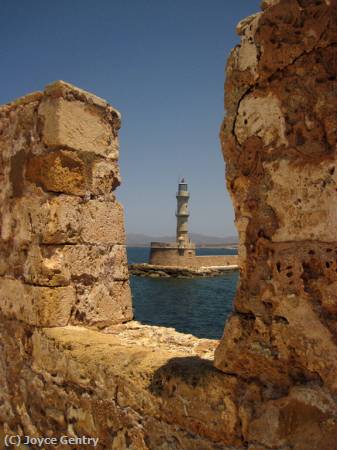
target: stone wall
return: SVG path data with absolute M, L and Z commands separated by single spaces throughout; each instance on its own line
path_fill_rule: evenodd
M 222 266 L 237 265 L 238 263 L 238 257 L 235 255 L 203 255 L 201 256 L 196 256 L 195 259 L 195 266 L 193 267 L 203 267 Z
M 35 326 L 61 326 L 78 323 L 100 327 L 131 320 L 132 313 L 125 247 L 124 219 L 122 206 L 116 201 L 113 191 L 120 183 L 118 163 L 118 130 L 120 126 L 120 115 L 103 100 L 62 82 L 57 82 L 46 87 L 45 92 L 32 94 L 0 108 L 0 177 L 1 181 L 0 208 L 1 237 L 0 242 L 0 311 L 6 316 Z
M 183 255 L 176 245 L 170 246 L 151 246 L 149 262 L 152 265 L 198 268 L 203 267 L 217 266 L 238 265 L 238 257 L 235 255 L 213 255 L 195 256 L 195 247 L 185 250 Z
M 235 312 L 227 324 L 221 343 L 215 354 L 215 366 L 226 373 L 234 374 L 247 382 L 248 386 L 241 400 L 240 415 L 244 440 L 271 448 L 320 449 L 336 448 L 337 424 L 337 290 L 337 218 L 336 213 L 337 165 L 337 3 L 332 1 L 290 0 L 263 1 L 264 11 L 246 19 L 237 26 L 242 43 L 232 51 L 227 67 L 225 107 L 227 111 L 221 134 L 222 145 L 227 167 L 227 186 L 232 196 L 240 238 L 240 282 L 235 301 Z

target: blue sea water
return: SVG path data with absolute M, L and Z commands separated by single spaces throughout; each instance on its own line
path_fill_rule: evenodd
M 231 271 L 219 277 L 182 279 L 170 278 L 146 278 L 131 276 L 131 283 L 135 320 L 145 324 L 176 328 L 178 332 L 189 333 L 201 338 L 219 339 L 222 335 L 226 319 L 231 312 L 238 279 L 238 271 Z M 135 263 L 148 262 L 149 248 L 128 247 L 128 263 Z M 236 254 L 236 250 L 218 249 L 197 249 L 197 254 L 201 255 L 210 254 Z

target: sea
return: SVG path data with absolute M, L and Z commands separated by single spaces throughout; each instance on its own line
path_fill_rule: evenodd
M 144 324 L 175 328 L 179 332 L 190 334 L 200 338 L 218 339 L 222 336 L 225 322 L 232 311 L 234 297 L 238 281 L 238 271 L 230 271 L 218 277 L 192 278 L 181 279 L 177 278 L 154 278 L 131 276 L 131 287 L 135 320 Z M 127 250 L 129 264 L 135 263 L 148 262 L 150 248 L 130 247 Z M 198 248 L 197 255 L 230 255 L 237 254 L 237 250 L 222 248 Z

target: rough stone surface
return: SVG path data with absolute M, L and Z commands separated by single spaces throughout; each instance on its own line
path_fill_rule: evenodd
M 71 286 L 52 288 L 48 287 L 34 286 L 26 285 L 19 280 L 10 279 L 5 277 L 0 277 L 0 297 L 1 301 L 0 308 L 1 312 L 6 316 L 32 325 L 45 326 L 64 326 L 68 324 L 70 319 L 71 309 L 76 302 L 75 288 Z
M 118 159 L 118 145 L 117 136 L 113 136 L 111 124 L 113 117 L 109 117 L 109 112 L 105 107 L 104 115 L 97 106 L 78 100 L 69 101 L 63 97 L 56 97 L 47 95 L 40 104 L 39 111 L 43 125 L 42 138 L 45 145 L 50 148 L 57 147 L 64 147 L 85 152 L 90 152 L 113 159 Z
M 0 385 L 0 419 L 5 425 L 5 432 L 17 434 L 19 422 L 24 432 L 35 435 L 52 430 L 52 436 L 70 435 L 99 437 L 99 449 L 168 449 L 217 450 L 241 448 L 240 425 L 234 393 L 240 389 L 240 382 L 233 376 L 225 375 L 213 367 L 211 359 L 217 342 L 178 333 L 171 329 L 145 326 L 135 322 L 107 328 L 104 333 L 73 326 L 36 329 L 1 318 L 0 336 L 9 336 L 0 342 L 3 350 L 0 354 L 0 373 L 5 373 L 12 383 Z M 16 364 L 7 364 L 11 360 L 15 360 Z
M 0 179 L 1 183 L 0 202 L 0 308 L 4 315 L 37 326 L 63 326 L 69 323 L 80 323 L 100 327 L 127 321 L 132 318 L 132 312 L 125 247 L 124 215 L 122 206 L 116 201 L 113 191 L 120 183 L 118 163 L 118 132 L 120 125 L 120 115 L 103 100 L 64 82 L 57 82 L 48 86 L 43 93 L 32 94 L 0 108 Z
M 253 448 L 315 449 L 336 448 L 337 425 L 336 402 L 337 385 L 336 264 L 337 238 L 336 192 L 337 92 L 337 4 L 331 1 L 315 1 L 275 0 L 263 2 L 264 12 L 242 21 L 238 28 L 242 43 L 232 51 L 227 68 L 225 105 L 228 112 L 222 127 L 221 138 L 227 173 L 227 185 L 233 199 L 240 238 L 239 254 L 241 271 L 234 313 L 226 325 L 223 337 L 215 353 L 215 366 L 224 372 L 238 377 L 247 384 L 243 390 L 239 410 L 244 441 Z
M 110 191 L 119 178 L 114 159 L 120 117 L 103 100 L 60 82 L 0 109 L 0 214 L 1 218 L 0 265 L 0 422 L 3 434 L 39 436 L 88 436 L 98 438 L 100 450 L 317 450 L 336 449 L 337 423 L 337 352 L 336 297 L 337 275 L 334 196 L 335 187 L 337 90 L 336 81 L 337 15 L 336 0 L 263 0 L 263 12 L 242 21 L 238 27 L 242 43 L 232 51 L 227 68 L 226 97 L 227 114 L 221 134 L 227 170 L 227 183 L 233 199 L 240 238 L 240 282 L 234 309 L 212 363 L 212 355 L 217 343 L 157 327 L 147 327 L 134 322 L 115 324 L 131 317 L 121 209 Z M 108 123 L 112 128 L 111 141 L 107 137 Z M 92 325 L 105 328 L 100 331 L 87 328 Z M 74 116 L 68 111 L 74 101 Z

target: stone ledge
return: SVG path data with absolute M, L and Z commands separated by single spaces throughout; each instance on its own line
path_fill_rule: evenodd
M 140 450 L 241 450 L 294 449 L 315 450 L 334 448 L 337 426 L 337 409 L 333 398 L 317 384 L 296 385 L 282 395 L 271 395 L 271 386 L 262 386 L 252 380 L 247 384 L 242 378 L 223 373 L 213 367 L 212 354 L 217 342 L 182 334 L 166 328 L 146 326 L 133 322 L 108 328 L 103 332 L 97 332 L 80 327 L 67 326 L 50 329 L 35 329 L 26 325 L 0 317 L 0 369 L 5 381 L 0 387 L 0 420 L 6 433 L 36 436 L 85 436 L 99 438 L 98 450 L 120 450 L 129 448 Z M 92 450 L 90 446 L 81 446 L 83 450 Z M 62 446 L 59 450 L 65 450 L 70 447 Z M 261 394 L 266 401 L 261 404 Z
M 49 427 L 55 435 L 66 432 L 71 423 L 72 432 L 78 435 L 96 436 L 100 438 L 100 448 L 128 448 L 115 446 L 117 441 L 116 434 L 127 434 L 136 449 L 161 448 L 180 448 L 198 450 L 222 450 L 227 445 L 240 445 L 238 427 L 237 408 L 234 398 L 238 383 L 236 378 L 222 373 L 213 367 L 211 360 L 217 341 L 196 338 L 191 335 L 180 334 L 172 329 L 145 326 L 135 322 L 106 329 L 105 333 L 72 326 L 35 330 L 32 338 L 31 375 L 27 372 L 18 375 L 25 386 L 34 391 L 30 394 L 35 398 L 26 400 L 26 406 L 30 408 L 30 420 L 37 433 Z M 169 443 L 172 435 L 176 437 L 180 445 L 176 447 L 161 447 L 158 442 Z M 66 391 L 72 385 L 72 397 L 69 404 Z M 41 411 L 53 410 L 53 415 L 41 416 Z M 55 425 L 52 418 L 59 417 L 59 424 Z

